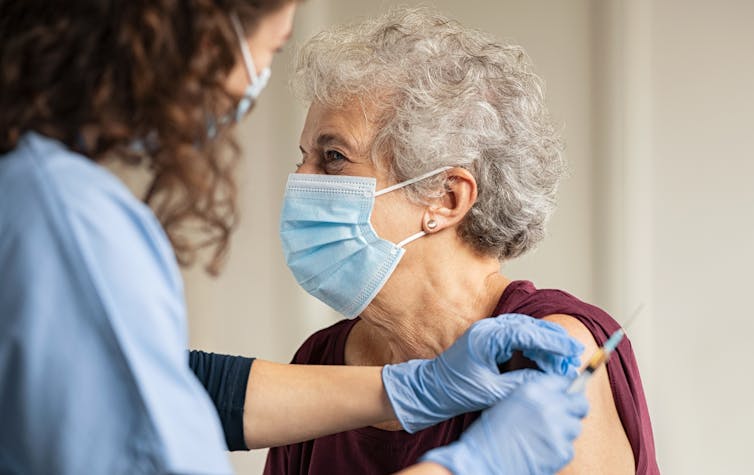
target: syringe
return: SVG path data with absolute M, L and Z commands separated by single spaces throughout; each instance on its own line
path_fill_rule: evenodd
M 593 376 L 597 369 L 606 364 L 612 354 L 625 335 L 624 328 L 620 328 L 609 337 L 604 345 L 593 354 L 584 370 L 576 377 L 566 392 L 573 393 L 584 390 L 587 382 Z M 630 326 L 643 309 L 644 304 L 640 304 L 633 313 L 626 323 L 626 327 Z
M 605 344 L 595 352 L 584 369 L 572 383 L 567 392 L 572 393 L 578 392 L 584 390 L 587 382 L 594 374 L 596 370 L 606 363 L 617 346 L 623 338 L 625 334 L 624 330 L 620 328 L 612 334 Z

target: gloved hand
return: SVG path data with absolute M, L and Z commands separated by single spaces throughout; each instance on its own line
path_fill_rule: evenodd
M 573 441 L 581 431 L 581 419 L 588 413 L 588 403 L 582 390 L 569 395 L 566 391 L 572 380 L 564 376 L 546 375 L 540 373 L 514 391 L 507 399 L 488 409 L 464 433 L 459 440 L 447 446 L 434 449 L 423 456 L 421 461 L 435 462 L 445 467 L 455 475 L 468 474 L 480 475 L 507 474 L 515 475 L 536 474 L 554 474 L 573 458 Z
M 535 370 L 521 370 L 501 374 L 497 365 L 509 361 L 514 350 L 521 350 L 526 357 L 534 361 L 542 371 L 563 375 L 575 376 L 583 346 L 568 335 L 562 327 L 553 323 L 518 314 L 506 314 L 493 318 L 487 318 L 475 323 L 444 353 L 432 360 L 412 360 L 405 363 L 385 366 L 382 371 L 383 384 L 398 420 L 407 432 L 412 433 L 462 413 L 484 409 L 507 397 L 513 389 L 540 372 Z

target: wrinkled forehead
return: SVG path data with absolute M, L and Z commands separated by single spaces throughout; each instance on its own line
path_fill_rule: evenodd
M 317 101 L 310 104 L 306 119 L 301 136 L 301 146 L 307 149 L 321 148 L 329 142 L 344 142 L 353 151 L 364 155 L 368 154 L 372 146 L 384 113 L 383 109 L 372 100 L 361 100 L 356 97 L 333 104 L 327 104 Z

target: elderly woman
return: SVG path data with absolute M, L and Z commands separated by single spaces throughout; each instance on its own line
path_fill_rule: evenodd
M 587 357 L 619 326 L 607 313 L 560 290 L 539 290 L 529 281 L 512 281 L 499 273 L 501 263 L 530 251 L 544 236 L 546 223 L 555 206 L 556 189 L 564 169 L 559 139 L 545 109 L 541 81 L 531 70 L 523 50 L 424 10 L 397 10 L 376 19 L 323 32 L 304 45 L 296 65 L 294 88 L 310 105 L 300 144 L 302 160 L 289 180 L 281 222 L 281 236 L 288 264 L 302 287 L 349 318 L 310 336 L 292 360 L 304 364 L 382 365 L 438 355 L 477 320 L 504 313 L 523 313 L 558 323 L 585 345 Z M 658 474 L 648 410 L 631 344 L 624 340 L 606 371 L 599 372 L 587 388 L 591 409 L 575 447 L 575 459 L 561 473 Z M 271 450 L 264 473 L 269 474 L 388 474 L 412 463 L 427 450 L 454 441 L 479 414 L 460 416 L 412 435 L 391 424 L 351 431 Z

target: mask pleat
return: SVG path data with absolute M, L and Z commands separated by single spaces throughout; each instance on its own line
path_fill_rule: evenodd
M 346 241 L 340 241 L 336 243 L 330 243 L 301 252 L 290 255 L 288 264 L 294 274 L 301 277 L 301 280 L 297 279 L 302 285 L 313 277 L 327 274 L 333 267 L 341 262 L 354 258 L 358 253 L 366 248 L 365 244 L 362 240 L 356 239 Z
M 316 250 L 327 244 L 339 245 L 341 241 L 358 238 L 358 234 L 352 226 L 345 225 L 342 223 L 316 223 L 317 232 L 300 232 L 307 228 L 306 223 L 299 223 L 303 225 L 287 230 L 281 230 L 280 234 L 286 251 L 292 254 L 297 254 L 309 250 Z

